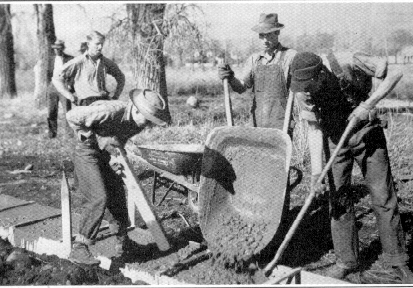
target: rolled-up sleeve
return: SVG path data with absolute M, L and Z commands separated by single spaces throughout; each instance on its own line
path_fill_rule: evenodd
M 313 100 L 309 94 L 303 93 L 295 93 L 296 102 L 298 106 L 299 110 L 300 117 L 305 120 L 308 121 L 316 121 L 318 120 L 317 113 L 318 110 Z
M 374 56 L 361 52 L 356 52 L 353 56 L 353 65 L 360 70 L 364 71 L 368 76 L 379 78 L 377 79 L 382 79 L 386 77 L 388 68 L 388 64 L 387 60 L 383 57 Z
M 53 78 L 61 81 L 64 80 L 64 81 L 73 82 L 73 80 L 77 72 L 78 68 L 78 60 L 75 58 L 65 63 L 62 68 L 60 72 L 55 74 Z

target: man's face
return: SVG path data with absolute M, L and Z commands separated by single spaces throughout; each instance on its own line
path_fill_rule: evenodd
M 93 39 L 89 41 L 88 42 L 88 52 L 90 56 L 97 56 L 101 55 L 104 43 L 104 40 L 102 39 Z
M 54 51 L 55 51 L 55 55 L 60 56 L 62 56 L 63 52 L 63 49 L 61 48 L 55 48 Z
M 149 123 L 149 121 L 143 116 L 135 106 L 132 106 L 132 112 L 131 110 L 132 117 L 135 122 L 139 128 L 143 128 L 147 126 Z
M 260 33 L 259 35 L 259 39 L 260 39 L 264 50 L 271 50 L 275 49 L 279 42 L 278 39 L 279 35 L 279 31 L 272 31 L 274 32 L 266 33 Z

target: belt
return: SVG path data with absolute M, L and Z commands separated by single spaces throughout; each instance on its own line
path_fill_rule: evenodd
M 107 96 L 99 96 L 95 97 L 90 97 L 83 99 L 78 99 L 77 104 L 77 106 L 88 106 L 94 102 L 100 100 L 109 100 L 111 99 Z

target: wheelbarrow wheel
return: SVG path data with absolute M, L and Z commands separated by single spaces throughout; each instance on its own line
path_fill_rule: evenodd
M 198 196 L 198 192 L 194 191 L 188 189 L 188 196 L 187 194 L 188 201 L 188 205 L 194 213 L 198 214 L 200 209 L 199 207 Z

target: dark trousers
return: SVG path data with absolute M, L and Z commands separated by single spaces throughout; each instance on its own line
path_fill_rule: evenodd
M 113 171 L 109 165 L 110 155 L 107 151 L 101 150 L 95 145 L 89 146 L 82 143 L 78 143 L 75 149 L 75 170 L 79 183 L 79 190 L 86 199 L 86 203 L 84 204 L 79 225 L 79 234 L 92 241 L 96 239 L 101 222 L 106 211 L 110 223 L 117 232 L 118 235 L 124 235 L 129 224 L 126 196 L 122 178 Z
M 63 108 L 64 115 L 71 110 L 71 102 L 56 90 L 55 86 L 51 82 L 48 87 L 47 93 L 48 113 L 48 125 L 50 133 L 56 136 L 57 132 L 57 124 L 59 105 L 59 101 Z M 73 133 L 67 122 L 68 121 L 64 121 L 65 125 L 65 130 L 67 134 L 73 134 Z
M 358 237 L 355 224 L 354 199 L 351 194 L 351 177 L 354 160 L 360 166 L 365 182 L 370 194 L 373 207 L 376 217 L 385 262 L 393 266 L 405 265 L 408 259 L 405 249 L 405 239 L 401 224 L 396 195 L 390 168 L 385 136 L 382 128 L 378 126 L 365 126 L 356 134 L 349 141 L 339 152 L 332 167 L 333 183 L 330 195 L 331 227 L 335 253 L 338 258 L 338 264 L 348 268 L 355 268 L 358 264 Z M 335 150 L 337 142 L 329 140 L 329 149 L 331 153 Z

